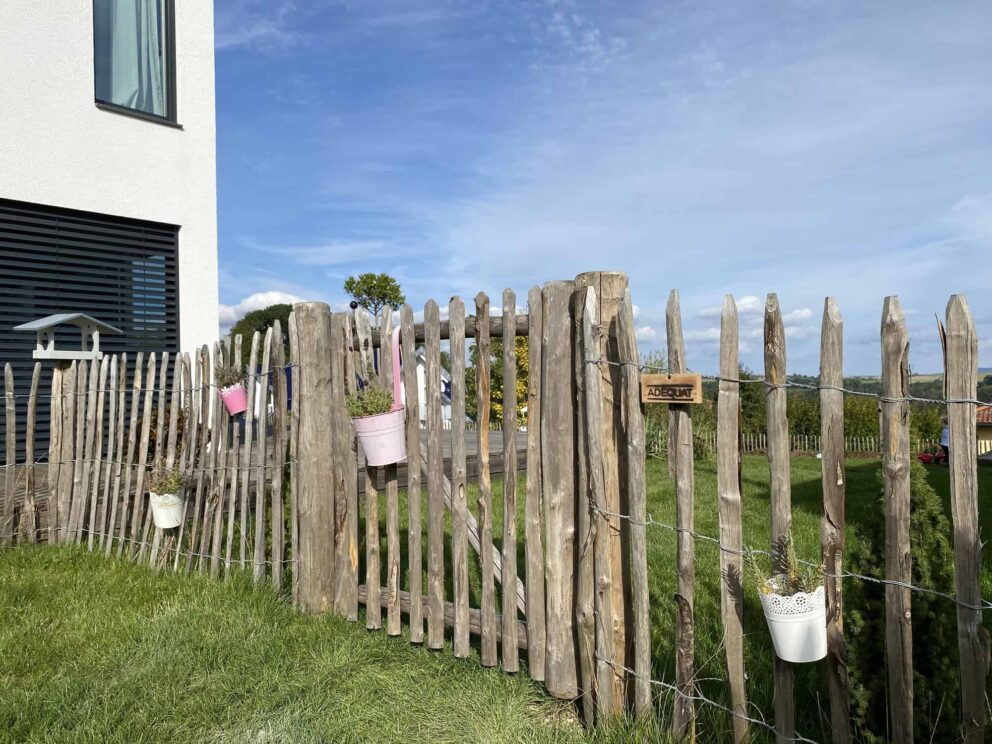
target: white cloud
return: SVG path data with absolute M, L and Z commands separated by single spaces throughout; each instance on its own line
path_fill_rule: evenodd
M 220 304 L 219 308 L 220 328 L 222 334 L 227 332 L 231 326 L 249 312 L 267 307 L 274 304 L 291 304 L 304 301 L 301 297 L 288 293 L 279 291 L 267 291 L 263 292 L 257 292 L 250 295 L 233 305 Z
M 651 326 L 645 325 L 636 328 L 636 339 L 640 342 L 649 342 L 654 341 L 657 337 L 657 331 Z

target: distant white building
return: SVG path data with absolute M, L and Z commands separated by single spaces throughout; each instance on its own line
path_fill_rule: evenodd
M 426 422 L 427 415 L 426 400 L 426 384 L 427 380 L 426 369 L 427 363 L 425 349 L 421 345 L 416 352 L 419 411 L 419 419 L 422 423 Z M 449 422 L 451 418 L 451 374 L 441 366 L 440 370 L 441 382 L 441 413 L 443 422 Z

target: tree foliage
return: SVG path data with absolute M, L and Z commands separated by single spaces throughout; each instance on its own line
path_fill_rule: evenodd
M 378 273 L 367 272 L 356 276 L 349 276 L 344 283 L 344 290 L 362 307 L 369 311 L 378 326 L 382 311 L 387 308 L 396 310 L 406 301 L 397 280 L 385 273 Z
M 957 629 L 954 604 L 941 597 L 923 592 L 912 592 L 914 716 L 914 741 L 957 741 L 957 712 L 959 708 Z M 847 655 L 852 694 L 852 715 L 859 741 L 884 742 L 886 730 L 885 587 L 873 582 L 845 582 L 845 635 L 848 641 Z M 914 459 L 910 472 L 911 491 L 910 530 L 913 584 L 948 593 L 954 593 L 953 549 L 950 538 L 951 528 L 940 498 L 927 480 L 927 470 Z M 884 499 L 880 494 L 860 521 L 859 533 L 849 552 L 852 571 L 869 576 L 883 576 L 885 561 Z
M 503 338 L 493 338 L 490 347 L 490 422 L 499 425 L 503 420 L 503 378 L 504 374 L 503 351 Z M 516 384 L 518 425 L 523 426 L 527 425 L 526 413 L 529 375 L 529 346 L 527 337 L 519 336 L 515 338 L 516 366 Z M 473 422 L 478 420 L 478 391 L 476 377 L 479 358 L 477 346 L 473 344 L 469 351 L 469 365 L 465 370 L 466 392 L 466 413 Z
M 283 343 L 285 356 L 288 360 L 288 321 L 293 305 L 280 303 L 249 312 L 232 326 L 228 334 L 233 338 L 240 333 L 243 339 L 241 364 L 242 368 L 247 362 L 250 355 L 252 336 L 257 330 L 264 337 L 266 330 L 274 325 L 275 320 L 279 319 L 283 336 Z

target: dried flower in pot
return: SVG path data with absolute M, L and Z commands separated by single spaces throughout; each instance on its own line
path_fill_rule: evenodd
M 183 472 L 180 468 L 165 469 L 160 467 L 155 470 L 149 475 L 147 484 L 153 517 L 156 528 L 165 529 L 177 527 L 182 522 L 183 508 L 182 492 L 185 480 Z
M 406 456 L 404 423 L 405 419 L 405 410 L 404 406 L 394 407 L 392 392 L 373 382 L 357 392 L 347 395 L 346 406 L 355 426 L 356 432 L 365 454 L 368 465 L 373 466 L 389 465 L 403 460 Z
M 245 385 L 245 373 L 244 368 L 232 365 L 218 365 L 215 370 L 215 380 L 219 394 L 229 414 L 233 416 L 243 413 L 247 407 L 247 395 Z
M 777 572 L 772 570 L 755 551 L 748 551 L 745 557 L 745 565 L 752 582 L 756 585 L 777 657 L 789 662 L 802 663 L 817 661 L 825 657 L 827 652 L 826 611 L 822 567 L 801 562 L 797 559 L 791 537 L 779 541 L 776 551 Z

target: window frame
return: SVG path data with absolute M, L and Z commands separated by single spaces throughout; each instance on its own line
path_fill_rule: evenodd
M 92 0 L 91 5 L 93 45 L 93 89 L 94 101 L 96 108 L 182 129 L 182 125 L 178 123 L 177 114 L 176 53 L 176 25 L 175 0 L 163 0 L 165 12 L 165 71 L 167 78 L 166 94 L 167 100 L 166 115 L 162 116 L 96 98 L 96 50 L 97 40 L 96 17 L 96 4 L 99 0 Z

